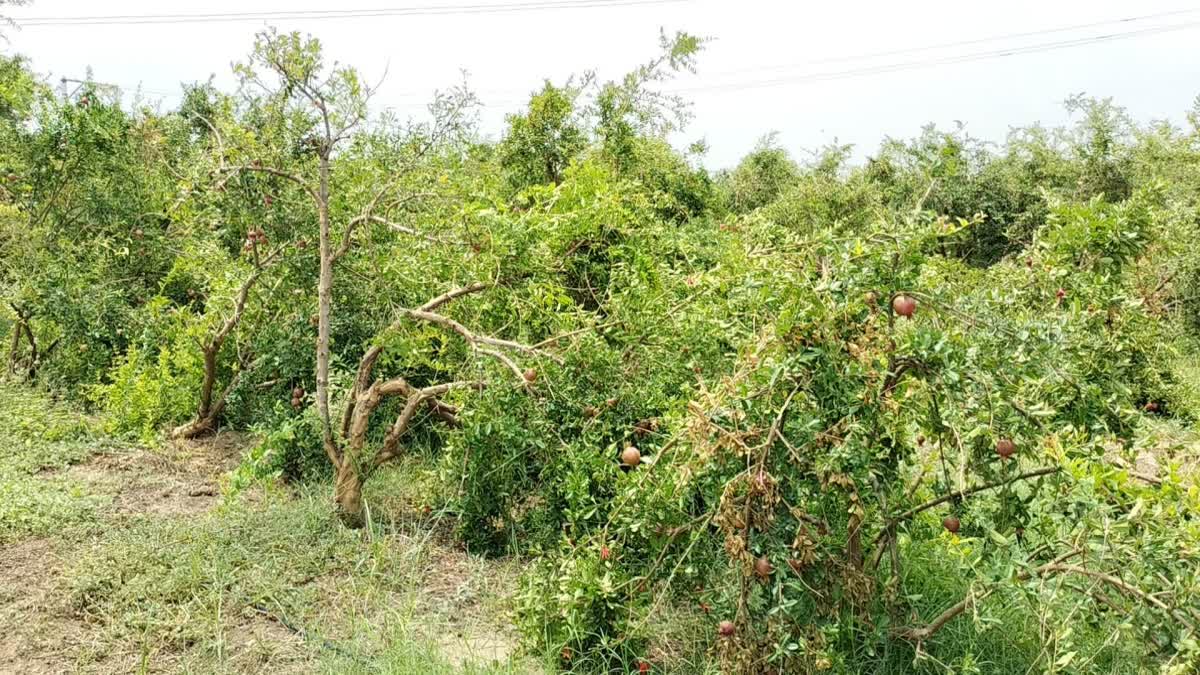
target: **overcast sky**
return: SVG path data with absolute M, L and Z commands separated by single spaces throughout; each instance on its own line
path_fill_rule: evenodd
M 1068 121 L 1061 102 L 1073 92 L 1112 97 L 1139 120 L 1166 119 L 1181 122 L 1200 90 L 1200 9 L 1182 0 L 1007 1 L 833 2 L 808 3 L 795 0 L 680 0 L 652 5 L 640 0 L 619 6 L 316 20 L 271 20 L 279 29 L 308 31 L 322 39 L 329 57 L 360 68 L 369 82 L 389 73 L 375 102 L 418 115 L 433 90 L 457 83 L 463 69 L 487 106 L 482 115 L 483 131 L 497 136 L 506 112 L 514 111 L 545 77 L 560 82 L 573 73 L 595 68 L 602 77 L 616 77 L 656 54 L 659 29 L 682 30 L 713 38 L 700 58 L 699 73 L 673 82 L 695 102 L 693 123 L 679 142 L 705 138 L 711 147 L 705 163 L 714 168 L 732 165 L 767 132 L 778 131 L 781 143 L 796 156 L 834 140 L 855 145 L 858 157 L 872 153 L 884 136 L 912 137 L 928 122 L 947 128 L 961 120 L 975 137 L 1001 141 L 1011 126 Z M 232 89 L 231 63 L 244 57 L 263 22 L 241 22 L 82 26 L 28 26 L 9 32 L 9 50 L 28 55 L 38 71 L 54 79 L 82 77 L 90 65 L 97 80 L 144 89 L 148 98 L 175 105 L 180 84 L 216 76 L 218 84 Z M 8 10 L 13 17 L 53 17 L 431 7 L 519 3 L 533 0 L 304 0 L 274 1 L 36 0 L 31 6 Z M 1136 36 L 1092 42 L 1088 39 L 1132 33 Z

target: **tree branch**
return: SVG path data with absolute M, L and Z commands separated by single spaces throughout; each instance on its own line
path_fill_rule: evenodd
M 415 310 L 402 310 L 408 317 L 445 327 L 460 335 L 466 341 L 476 347 L 480 345 L 486 345 L 537 355 L 546 355 L 545 353 L 530 346 L 512 341 L 475 333 L 460 323 L 443 315 L 419 309 Z
M 928 502 L 912 508 L 890 519 L 886 528 L 885 532 L 895 527 L 898 523 L 911 518 L 916 515 L 951 500 L 969 496 L 1006 485 L 1015 482 L 1057 473 L 1062 469 L 1058 467 L 1045 467 L 1020 474 L 1016 476 L 967 489 L 948 493 Z M 880 539 L 884 536 L 881 532 Z
M 419 308 L 420 311 L 431 312 L 448 303 L 460 297 L 490 288 L 490 285 L 482 282 L 476 282 L 465 286 L 453 289 L 430 300 Z
M 399 454 L 399 441 L 411 424 L 418 408 L 453 389 L 469 387 L 478 389 L 484 387 L 482 383 L 471 381 L 457 381 L 430 386 L 420 389 L 414 390 L 404 380 L 397 380 L 401 387 L 408 390 L 406 404 L 389 431 L 379 452 L 373 460 L 368 473 L 376 469 Z M 381 388 L 386 387 L 386 383 Z

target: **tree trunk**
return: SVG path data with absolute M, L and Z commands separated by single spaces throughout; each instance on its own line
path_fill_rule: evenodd
M 9 353 L 8 371 L 15 374 L 18 360 L 18 351 L 20 347 L 21 327 L 19 323 L 13 323 L 12 336 Z
M 16 333 L 12 344 L 15 348 L 11 357 L 11 361 L 14 372 L 19 360 L 16 355 L 16 350 L 19 350 L 19 336 L 23 334 L 29 344 L 30 354 L 25 364 L 27 369 L 27 379 L 31 381 L 36 377 L 38 354 L 36 339 L 30 324 L 32 313 L 17 311 L 17 321 L 14 327 Z
M 204 370 L 200 402 L 197 418 L 202 419 L 210 416 L 212 401 L 212 395 L 215 384 L 216 374 L 216 360 L 218 347 L 211 344 L 203 349 Z
M 216 356 L 218 349 L 205 349 L 205 380 L 202 388 L 200 408 L 195 419 L 172 430 L 170 437 L 178 439 L 192 439 L 214 432 L 225 407 L 229 395 L 246 369 L 241 370 L 233 376 L 225 388 L 214 400 L 213 393 L 216 375 Z
M 333 255 L 331 245 L 329 201 L 330 163 L 328 146 L 322 153 L 320 160 L 319 200 L 319 246 L 320 266 L 318 286 L 318 336 L 316 352 L 316 395 L 318 411 L 322 421 L 324 450 L 336 467 L 339 462 L 339 454 L 335 442 L 330 418 L 328 385 L 330 352 L 330 323 Z
M 338 516 L 347 527 L 360 528 L 365 524 L 361 477 L 351 461 L 345 461 L 339 468 L 337 472 L 334 497 L 337 505 Z
M 201 417 L 173 429 L 170 436 L 176 439 L 193 439 L 208 434 L 215 430 L 216 417 L 212 415 Z

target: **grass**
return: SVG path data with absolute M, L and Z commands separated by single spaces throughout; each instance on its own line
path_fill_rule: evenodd
M 89 494 L 84 486 L 77 482 L 58 478 L 45 479 L 19 475 L 0 476 L 0 544 L 10 543 L 32 536 L 44 537 L 95 522 L 100 509 L 110 501 L 105 496 Z
M 9 543 L 31 536 L 44 536 L 57 531 L 94 520 L 98 510 L 107 503 L 106 497 L 89 494 L 81 483 L 56 475 L 46 475 L 88 458 L 95 450 L 94 425 L 76 413 L 46 397 L 18 387 L 7 385 L 0 387 L 0 437 L 5 441 L 0 457 L 0 544 Z
M 72 607 L 96 629 L 92 659 L 105 660 L 136 643 L 155 660 L 186 651 L 196 664 L 219 671 L 239 665 L 231 644 L 266 623 L 306 632 L 303 650 L 330 672 L 440 673 L 459 672 L 444 648 L 438 632 L 458 618 L 440 611 L 430 593 L 446 581 L 435 577 L 439 570 L 467 581 L 456 593 L 486 595 L 490 564 L 447 553 L 432 541 L 382 527 L 367 531 L 347 530 L 336 521 L 323 489 L 294 496 L 279 495 L 233 500 L 208 515 L 192 520 L 142 519 L 129 528 L 104 536 L 89 548 L 67 572 Z M 526 672 L 509 662 L 490 670 L 476 670 L 468 663 L 464 672 Z M 485 597 L 476 611 L 493 611 Z
M 0 383 L 0 438 L 6 439 L 4 451 L 0 456 L 0 472 L 29 474 L 48 469 L 64 468 L 93 454 L 100 442 L 96 435 L 100 426 L 94 421 L 82 416 L 70 407 L 34 390 L 10 383 Z

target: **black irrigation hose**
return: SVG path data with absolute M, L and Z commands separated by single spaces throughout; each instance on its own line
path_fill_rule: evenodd
M 317 634 L 297 626 L 290 621 L 280 605 L 278 614 L 272 612 L 262 605 L 257 603 L 252 603 L 248 606 L 270 619 L 282 625 L 307 642 L 313 642 L 323 648 L 349 659 L 360 662 L 364 661 L 362 657 L 339 646 L 335 643 Z

